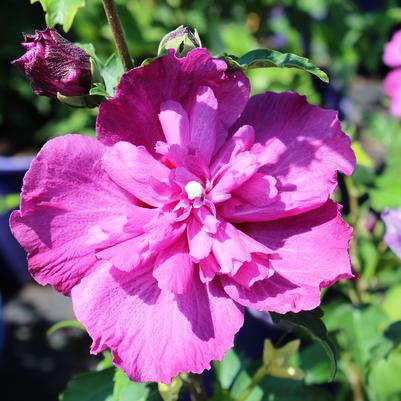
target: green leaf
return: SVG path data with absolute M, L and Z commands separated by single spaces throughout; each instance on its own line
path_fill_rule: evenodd
M 115 373 L 114 380 L 115 384 L 113 394 L 113 401 L 157 401 L 161 400 L 157 387 L 154 383 L 142 383 L 130 381 L 129 379 L 121 369 L 117 369 Z
M 107 369 L 113 367 L 113 360 L 111 352 L 108 350 L 107 350 L 102 353 L 103 359 L 97 364 L 96 369 L 98 371 Z
M 181 389 L 182 389 L 183 385 L 183 381 L 179 375 L 172 380 L 171 384 L 158 383 L 158 389 L 160 394 L 163 401 L 177 401 L 179 397 Z
M 383 337 L 378 337 L 376 345 L 372 349 L 371 353 L 372 357 L 372 365 L 374 365 L 378 359 L 387 357 L 393 350 L 400 348 L 401 344 L 401 321 L 399 321 L 394 323 L 387 327 L 384 333 Z
M 329 79 L 326 73 L 311 63 L 309 59 L 290 53 L 282 53 L 278 51 L 270 49 L 257 49 L 249 52 L 239 58 L 236 58 L 230 55 L 228 63 L 230 67 L 235 69 L 235 67 L 240 68 L 244 70 L 248 70 L 256 68 L 274 67 L 285 68 L 285 67 L 292 68 L 297 68 L 310 73 L 316 76 L 324 82 L 329 82 Z
M 321 318 L 323 317 L 323 311 L 319 308 L 310 311 L 306 311 L 297 313 L 289 313 L 281 315 L 275 313 L 271 313 L 274 322 L 278 322 L 282 321 L 288 323 L 293 326 L 303 329 L 324 348 L 329 358 L 331 365 L 331 380 L 333 380 L 337 371 L 336 350 L 334 344 L 331 339 L 330 339 L 325 325 Z
M 233 349 L 229 349 L 231 350 L 227 351 L 223 358 L 220 362 L 213 362 L 213 364 L 216 374 L 217 379 L 223 389 L 228 389 L 232 384 L 235 378 L 241 370 L 241 361 L 239 357 Z
M 353 150 L 355 154 L 356 160 L 358 164 L 368 168 L 373 168 L 374 166 L 374 162 L 370 157 L 365 151 L 359 141 L 353 141 L 352 146 L 352 150 Z
M 110 97 L 114 96 L 114 92 L 116 87 L 120 81 L 121 76 L 124 72 L 124 69 L 120 59 L 117 55 L 113 54 L 106 62 L 101 68 L 100 71 L 102 77 L 104 81 L 104 86 L 107 93 Z
M 43 10 L 46 12 L 46 22 L 49 27 L 53 27 L 57 24 L 62 25 L 65 32 L 69 30 L 72 24 L 78 9 L 85 6 L 85 0 L 31 0 L 31 4 L 38 2 L 42 5 Z
M 306 384 L 319 384 L 329 382 L 331 373 L 331 368 L 329 360 L 325 356 L 325 352 L 323 348 L 316 342 L 302 348 L 298 355 L 299 363 L 300 367 L 305 375 L 304 380 Z M 336 375 L 336 381 L 338 381 L 342 370 L 339 370 Z
M 19 193 L 13 193 L 0 197 L 0 213 L 4 213 L 14 208 L 18 207 L 18 206 L 20 202 L 20 197 Z
M 101 96 L 106 98 L 110 98 L 111 97 L 109 93 L 107 92 L 105 87 L 103 83 L 96 82 L 92 88 L 91 88 L 89 93 L 90 95 Z
M 357 307 L 346 304 L 341 305 L 334 305 L 332 312 L 326 311 L 326 324 L 330 331 L 334 330 L 338 331 L 337 338 L 339 345 L 349 353 L 353 361 L 357 363 L 362 373 L 366 374 L 371 363 L 375 363 L 375 356 L 373 352 L 374 348 L 383 340 L 383 332 L 389 322 L 389 318 L 385 314 L 379 306 Z
M 401 394 L 401 382 L 400 378 L 401 366 L 401 354 L 392 354 L 386 359 L 382 359 L 376 362 L 372 368 L 369 377 L 369 386 L 375 396 L 374 400 L 379 401 L 396 401 L 400 400 Z
M 81 374 L 74 377 L 72 379 L 68 384 L 66 390 L 59 397 L 59 401 L 112 401 L 113 389 L 114 385 L 113 380 L 115 368 L 110 368 L 102 371 Z
M 268 375 L 275 377 L 293 379 L 301 379 L 305 376 L 302 371 L 292 363 L 291 359 L 297 354 L 300 346 L 300 340 L 294 340 L 286 344 L 280 348 L 275 348 L 270 340 L 266 339 L 264 343 L 263 360 L 263 364 Z
M 259 389 L 263 395 L 263 401 L 298 401 L 302 400 L 309 401 L 334 401 L 334 397 L 325 390 L 319 386 L 305 385 L 302 381 L 278 378 L 268 376 L 259 384 Z
M 79 329 L 83 331 L 86 331 L 83 325 L 79 322 L 75 320 L 70 320 L 66 321 L 62 321 L 54 324 L 47 330 L 47 335 L 51 335 L 56 332 L 62 329 L 69 328 L 74 328 Z
M 392 322 L 401 320 L 401 285 L 397 285 L 389 289 L 385 295 L 383 300 L 382 305 L 384 312 L 388 315 Z

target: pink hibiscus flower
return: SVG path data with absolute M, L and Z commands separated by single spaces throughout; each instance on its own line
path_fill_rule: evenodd
M 384 90 L 390 100 L 390 113 L 397 117 L 401 117 L 401 67 L 401 44 L 401 31 L 396 31 L 391 40 L 385 45 L 383 57 L 383 62 L 390 67 L 396 68 L 389 72 L 384 80 Z
M 39 283 L 51 285 L 72 298 L 76 316 L 84 324 L 93 340 L 92 354 L 110 348 L 116 365 L 122 368 L 132 380 L 168 382 L 181 371 L 199 373 L 210 367 L 210 360 L 220 359 L 233 344 L 234 335 L 243 325 L 243 307 L 282 313 L 313 309 L 320 304 L 320 289 L 342 278 L 352 277 L 348 252 L 351 229 L 341 219 L 339 206 L 329 199 L 337 184 L 336 170 L 351 174 L 355 162 L 348 137 L 343 134 L 336 112 L 309 105 L 304 97 L 294 93 L 267 93 L 249 98 L 249 83 L 241 72 L 227 73 L 225 61 L 212 59 L 206 49 L 196 49 L 180 60 L 172 52 L 149 65 L 129 71 L 122 78 L 115 97 L 101 105 L 97 123 L 98 140 L 78 135 L 69 135 L 51 140 L 41 150 L 24 179 L 20 210 L 11 215 L 12 232 L 28 252 L 30 271 Z

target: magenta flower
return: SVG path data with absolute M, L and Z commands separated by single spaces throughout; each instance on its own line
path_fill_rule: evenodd
M 65 96 L 75 96 L 88 94 L 91 86 L 91 67 L 89 55 L 84 51 L 60 35 L 55 29 L 48 28 L 43 31 L 36 30 L 34 35 L 24 34 L 24 41 L 23 46 L 27 51 L 23 56 L 11 62 L 29 79 L 33 90 L 36 95 L 40 95 L 56 97 L 58 92 Z
M 110 348 L 116 364 L 133 380 L 168 382 L 181 371 L 199 373 L 208 368 L 211 360 L 220 359 L 233 344 L 234 335 L 243 325 L 243 307 L 282 313 L 313 309 L 320 304 L 320 290 L 343 278 L 352 277 L 348 252 L 351 228 L 341 220 L 340 207 L 329 199 L 337 184 L 336 170 L 351 174 L 355 162 L 349 138 L 342 133 L 337 113 L 309 105 L 305 98 L 294 93 L 267 93 L 249 98 L 249 83 L 241 72 L 227 73 L 225 61 L 212 59 L 206 49 L 196 49 L 180 60 L 172 52 L 150 64 L 127 72 L 122 78 L 114 99 L 102 103 L 97 123 L 98 140 L 78 135 L 69 135 L 49 141 L 35 159 L 24 180 L 20 209 L 11 215 L 12 232 L 28 252 L 30 271 L 40 284 L 50 284 L 66 295 L 71 294 L 77 318 L 84 324 L 93 340 L 92 354 Z
M 396 209 L 389 209 L 385 210 L 382 214 L 382 218 L 384 221 L 386 228 L 386 232 L 384 238 L 385 243 L 389 246 L 392 251 L 401 259 L 401 208 Z
M 390 67 L 396 68 L 388 73 L 384 81 L 384 90 L 390 100 L 390 113 L 397 117 L 401 117 L 401 67 L 401 57 L 401 31 L 396 31 L 391 40 L 385 45 L 383 57 L 383 62 Z

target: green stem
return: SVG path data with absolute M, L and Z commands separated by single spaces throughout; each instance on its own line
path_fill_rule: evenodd
M 123 65 L 125 72 L 135 67 L 134 66 L 131 58 L 129 52 L 120 20 L 117 13 L 115 5 L 114 0 L 102 0 L 106 16 L 107 16 L 108 22 L 111 28 L 118 53 Z
M 247 387 L 241 394 L 237 400 L 238 401 L 245 401 L 250 395 L 253 391 L 254 389 L 259 383 L 266 375 L 267 374 L 269 369 L 268 366 L 261 366 L 257 371 L 252 379 L 251 383 L 247 386 Z
M 201 375 L 196 375 L 194 374 L 189 376 L 189 383 L 190 395 L 191 401 L 207 401 L 207 396 Z

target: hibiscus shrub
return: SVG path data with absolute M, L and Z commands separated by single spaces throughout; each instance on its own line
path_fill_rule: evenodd
M 63 135 L 48 141 L 36 156 L 24 178 L 19 209 L 11 213 L 10 230 L 27 252 L 29 270 L 36 281 L 71 297 L 76 319 L 73 325 L 86 330 L 92 340 L 91 353 L 104 355 L 97 371 L 79 375 L 70 382 L 61 398 L 66 401 L 92 400 L 177 400 L 189 393 L 193 400 L 287 400 L 302 397 L 308 400 L 396 400 L 401 394 L 400 382 L 393 380 L 401 371 L 400 337 L 401 273 L 396 255 L 401 258 L 401 202 L 390 186 L 398 179 L 390 165 L 399 170 L 396 148 L 388 150 L 389 158 L 380 181 L 375 176 L 375 165 L 363 149 L 355 129 L 349 127 L 353 143 L 342 127 L 337 112 L 311 104 L 306 97 L 291 91 L 255 93 L 247 75 L 258 68 L 295 68 L 328 82 L 327 74 L 303 57 L 270 49 L 251 50 L 242 54 L 213 54 L 203 47 L 198 33 L 182 26 L 162 38 L 157 53 L 133 68 L 113 0 L 103 1 L 121 60 L 113 56 L 103 63 L 92 46 L 74 45 L 53 28 L 58 23 L 68 30 L 82 1 L 65 9 L 63 3 L 41 1 L 49 28 L 24 37 L 26 53 L 13 62 L 27 77 L 36 95 L 49 96 L 76 107 L 99 107 L 96 118 L 96 137 L 78 134 Z M 236 336 L 250 313 L 277 335 L 264 340 L 263 354 L 256 361 L 237 349 Z M 401 66 L 400 38 L 397 33 L 385 48 L 384 61 L 391 66 Z M 396 69 L 386 78 L 385 87 L 391 101 L 391 113 L 398 117 L 397 73 Z M 367 137 L 374 137 L 375 114 L 368 125 Z M 384 291 L 389 280 L 399 283 L 388 293 Z M 396 142 L 397 122 L 391 134 Z M 388 225 L 385 237 L 382 220 Z M 200 375 L 210 369 L 214 375 Z

